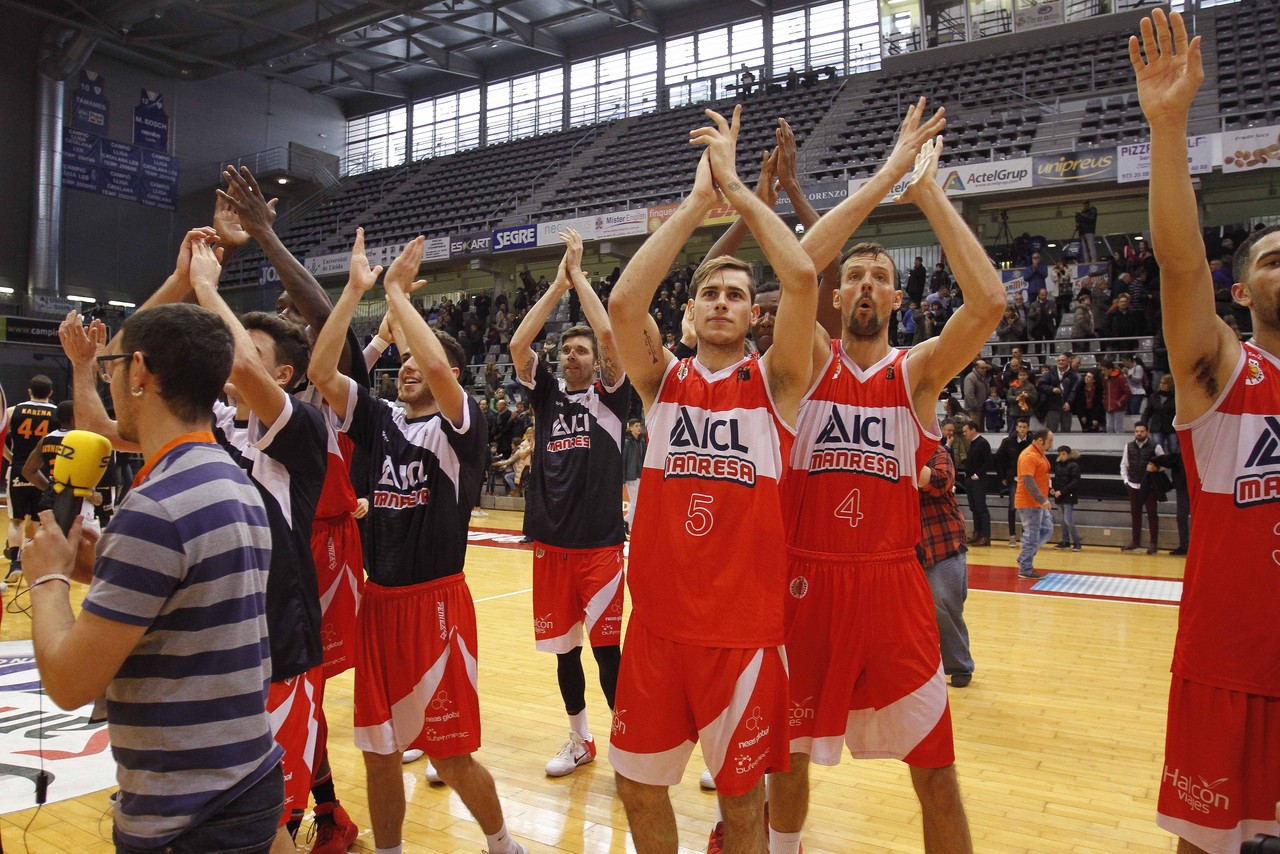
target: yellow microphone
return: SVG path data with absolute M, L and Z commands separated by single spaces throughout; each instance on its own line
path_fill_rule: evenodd
M 107 438 L 93 432 L 81 430 L 71 430 L 63 437 L 52 467 L 52 478 L 55 494 L 54 511 L 55 517 L 64 533 L 68 532 L 76 516 L 80 513 L 84 498 L 91 496 L 102 478 L 110 461 L 112 450 L 110 442 Z

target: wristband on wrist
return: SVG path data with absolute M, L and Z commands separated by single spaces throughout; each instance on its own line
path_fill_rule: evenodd
M 45 583 L 51 581 L 60 581 L 67 585 L 69 589 L 70 583 L 70 579 L 67 575 L 58 573 L 51 573 L 41 577 L 29 584 L 29 589 L 33 590 Z
M 392 343 L 383 339 L 379 335 L 375 334 L 370 343 L 380 352 L 385 352 Z

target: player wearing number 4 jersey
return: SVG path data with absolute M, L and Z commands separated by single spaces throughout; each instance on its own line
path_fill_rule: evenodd
M 1161 270 L 1164 334 L 1178 391 L 1175 424 L 1181 441 L 1192 507 L 1192 529 L 1173 659 L 1164 763 L 1161 770 L 1157 822 L 1180 838 L 1178 854 L 1233 854 L 1257 833 L 1280 834 L 1275 807 L 1280 798 L 1280 635 L 1274 625 L 1280 594 L 1280 226 L 1254 231 L 1234 255 L 1233 300 L 1250 310 L 1254 339 L 1246 345 L 1215 314 L 1195 195 L 1187 163 L 1187 125 L 1191 104 L 1204 78 L 1198 37 L 1190 41 L 1182 16 L 1157 10 L 1141 23 L 1142 39 L 1132 38 L 1129 47 L 1142 108 L 1151 126 L 1150 204 L 1153 244 Z
M 878 244 L 857 244 L 845 255 L 830 306 L 840 312 L 840 327 L 811 336 L 814 383 L 803 400 L 783 501 L 789 556 L 787 651 L 791 668 L 790 771 L 770 779 L 770 854 L 797 852 L 808 801 L 808 764 L 838 765 L 845 747 L 857 758 L 898 758 L 907 762 L 921 804 L 926 852 L 972 850 L 955 770 L 951 725 L 931 594 L 914 551 L 921 530 L 917 477 L 939 440 L 934 409 L 942 387 L 975 357 L 1001 317 L 1005 295 L 985 253 L 935 181 L 941 138 L 930 139 L 944 124 L 940 111 L 924 123 L 924 99 L 910 109 L 890 159 L 865 190 L 849 198 L 810 229 L 802 244 L 816 266 L 825 266 L 871 210 L 915 161 L 915 174 L 897 201 L 917 204 L 937 234 L 966 299 L 939 336 L 904 352 L 888 345 L 888 319 L 901 300 L 894 262 Z
M 693 131 L 690 142 L 707 146 L 691 193 L 677 211 L 640 249 L 611 293 L 610 316 L 624 364 L 645 405 L 650 439 L 631 544 L 629 584 L 633 605 L 619 681 L 610 753 L 637 852 L 675 852 L 679 840 L 666 788 L 678 782 L 696 740 L 715 779 L 724 819 L 725 851 L 763 853 L 763 774 L 786 768 L 786 659 L 782 649 L 785 566 L 779 490 L 799 402 L 809 378 L 809 348 L 817 298 L 815 269 L 788 228 L 737 178 L 735 160 L 740 107 L 730 122 L 708 110 L 713 126 Z M 698 355 L 679 361 L 661 346 L 659 332 L 647 309 L 657 286 L 706 212 L 719 202 L 716 185 L 737 208 L 760 243 L 782 285 L 773 346 L 764 357 L 743 357 L 755 284 L 746 263 L 719 257 L 699 268 L 692 283 Z

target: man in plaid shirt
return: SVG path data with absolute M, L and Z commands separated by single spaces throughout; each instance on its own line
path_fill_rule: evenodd
M 921 502 L 922 537 L 917 549 L 934 601 L 944 669 L 953 687 L 962 688 L 970 684 L 974 667 L 969 646 L 969 632 L 962 613 L 967 595 L 967 567 L 964 520 L 958 508 L 954 492 L 955 472 L 954 464 L 944 445 L 939 443 L 927 465 L 922 468 L 918 482 Z

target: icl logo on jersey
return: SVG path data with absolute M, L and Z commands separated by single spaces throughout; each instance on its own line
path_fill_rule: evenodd
M 1251 448 L 1242 467 L 1246 472 L 1235 480 L 1235 502 L 1238 507 L 1247 507 L 1262 504 L 1280 502 L 1280 418 L 1273 416 L 1241 416 L 1239 430 L 1241 439 L 1240 448 Z M 1247 471 L 1256 468 L 1269 468 L 1269 471 L 1253 472 Z
M 552 424 L 552 434 L 554 438 L 548 442 L 547 452 L 554 453 L 574 448 L 590 448 L 590 419 L 588 413 L 570 413 L 557 415 Z
M 874 410 L 883 414 L 875 414 L 864 409 L 832 403 L 826 420 L 816 439 L 809 466 L 810 473 L 850 471 L 895 481 L 899 479 L 901 467 L 895 453 L 896 447 L 891 438 L 894 434 L 893 425 L 885 410 Z
M 736 456 L 712 453 L 698 453 L 702 451 L 735 452 L 749 456 L 750 450 L 741 440 L 741 427 L 737 418 L 732 416 L 722 417 L 681 406 L 670 433 L 669 445 L 672 450 L 668 453 L 664 469 L 664 477 L 689 477 L 731 481 L 753 486 L 756 480 L 756 466 L 751 460 Z

